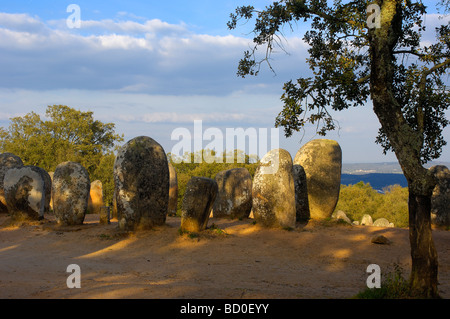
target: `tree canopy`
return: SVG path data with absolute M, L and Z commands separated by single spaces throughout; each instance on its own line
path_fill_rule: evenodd
M 106 202 L 110 202 L 112 198 L 113 183 L 112 176 L 112 169 L 115 157 L 114 152 L 116 144 L 123 141 L 123 137 L 115 133 L 115 124 L 102 122 L 94 119 L 94 115 L 92 111 L 85 112 L 62 105 L 47 106 L 44 120 L 36 112 L 31 112 L 23 116 L 11 118 L 11 123 L 7 129 L 0 128 L 0 151 L 12 153 L 20 157 L 25 164 L 38 166 L 49 172 L 54 171 L 57 165 L 63 162 L 70 161 L 77 162 L 83 165 L 88 171 L 92 181 L 98 179 L 102 181 L 105 193 Z

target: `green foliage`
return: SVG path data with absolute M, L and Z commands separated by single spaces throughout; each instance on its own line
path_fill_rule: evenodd
M 195 176 L 198 177 L 204 177 L 214 179 L 218 172 L 235 168 L 247 168 L 251 176 L 253 177 L 258 166 L 258 162 L 253 162 L 251 158 L 243 153 L 242 151 L 236 150 L 230 154 L 224 154 L 220 156 L 213 153 L 212 155 L 215 156 L 215 160 L 208 159 L 208 161 L 204 160 L 206 154 L 211 154 L 210 150 L 204 150 L 193 153 L 187 153 L 183 155 L 184 163 L 181 158 L 176 158 L 176 161 L 181 163 L 175 163 L 170 152 L 167 159 L 171 162 L 177 173 L 178 183 L 178 202 L 177 215 L 181 215 L 182 200 L 186 190 L 186 186 L 190 179 Z M 202 159 L 201 163 L 195 163 L 194 158 L 198 158 Z M 244 155 L 244 161 L 238 160 L 239 159 L 238 155 Z M 228 155 L 228 164 L 227 161 L 227 155 Z M 234 159 L 231 162 L 230 158 Z
M 86 168 L 90 176 L 91 181 L 100 180 L 103 184 L 105 200 L 106 204 L 112 204 L 113 184 L 112 173 L 115 156 L 113 152 L 116 143 L 123 141 L 123 137 L 115 133 L 115 125 L 111 123 L 103 123 L 94 119 L 93 112 L 84 112 L 62 105 L 48 106 L 46 113 L 47 120 L 43 120 L 38 114 L 31 112 L 21 117 L 12 118 L 10 125 L 7 129 L 0 129 L 0 151 L 13 153 L 21 158 L 25 165 L 39 166 L 49 172 L 53 172 L 58 164 L 68 161 L 78 162 Z
M 385 218 L 391 222 L 397 227 L 408 227 L 409 223 L 408 212 L 408 197 L 409 193 L 407 188 L 404 188 L 398 185 L 390 186 L 384 190 L 384 194 L 379 193 L 375 190 L 368 183 L 360 182 L 354 185 L 342 185 L 336 211 L 341 210 L 345 212 L 350 219 L 360 221 L 365 214 L 370 215 L 375 220 L 381 218 Z

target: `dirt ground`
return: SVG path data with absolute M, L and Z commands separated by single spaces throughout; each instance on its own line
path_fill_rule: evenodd
M 7 215 L 0 215 L 0 298 L 13 299 L 26 298 L 55 299 L 75 298 L 88 299 L 173 299 L 268 299 L 339 299 L 350 298 L 366 287 L 367 267 L 371 264 L 379 264 L 383 275 L 392 271 L 395 264 L 401 265 L 407 277 L 410 267 L 410 251 L 407 229 L 352 226 L 337 224 L 317 224 L 299 225 L 296 230 L 266 229 L 254 224 L 252 219 L 237 221 L 211 218 L 208 225 L 213 227 L 196 237 L 179 233 L 180 218 L 168 217 L 166 225 L 151 230 L 125 234 L 118 231 L 116 219 L 109 225 L 100 225 L 98 215 L 88 215 L 84 225 L 75 227 L 58 227 L 50 215 L 46 221 L 12 226 Z M 442 297 L 448 299 L 450 295 L 450 231 L 434 230 L 434 238 L 439 257 L 439 289 Z M 66 282 L 71 273 L 66 272 L 70 264 L 79 264 L 81 271 L 81 289 L 68 289 Z M 392 241 L 392 245 L 377 245 L 371 243 L 371 239 L 380 233 Z

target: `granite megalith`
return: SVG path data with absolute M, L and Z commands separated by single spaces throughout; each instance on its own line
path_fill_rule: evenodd
M 437 180 L 437 184 L 433 190 L 432 199 L 432 206 L 431 210 L 432 222 L 434 225 L 441 226 L 450 226 L 450 170 L 445 166 L 441 165 L 437 165 L 430 168 L 430 170 L 433 174 Z
M 44 218 L 45 213 L 49 213 L 49 206 L 51 195 L 51 182 L 50 177 L 46 171 L 41 168 L 34 166 L 23 166 L 10 169 L 6 171 L 3 184 L 5 197 L 8 211 L 15 220 L 29 219 L 34 220 L 40 220 Z
M 296 220 L 303 222 L 310 220 L 310 215 L 308 197 L 308 193 L 306 175 L 304 168 L 300 165 L 296 164 L 298 165 L 293 165 L 293 173 L 295 190 L 296 210 Z
M 246 168 L 233 168 L 235 169 L 226 170 L 219 172 L 215 177 L 218 187 L 218 192 L 213 209 L 213 216 L 216 218 L 228 218 L 237 219 L 248 218 L 252 207 L 252 178 L 249 172 Z
M 14 168 L 23 167 L 24 165 L 20 157 L 17 156 L 11 153 L 3 153 L 1 154 L 0 155 L 0 213 L 6 213 L 8 212 L 7 205 L 5 197 L 3 184 L 4 178 L 6 171 L 12 168 Z
M 282 149 L 274 149 L 267 153 L 261 160 L 254 177 L 252 187 L 252 210 L 255 221 L 263 226 L 270 227 L 295 228 L 296 220 L 296 205 L 292 158 L 288 151 Z
M 53 210 L 58 224 L 66 226 L 81 225 L 83 224 L 87 211 L 90 192 L 90 180 L 88 172 L 81 164 L 74 162 L 65 162 L 58 165 L 55 170 L 53 176 L 52 190 L 53 204 Z
M 309 208 L 311 219 L 322 220 L 330 218 L 338 202 L 341 182 L 342 158 L 342 151 L 340 146 L 336 141 L 323 139 L 319 139 L 311 141 L 300 148 L 295 157 L 294 161 L 294 165 L 301 165 L 304 169 L 306 174 Z
M 169 174 L 170 178 L 169 185 L 169 196 L 168 211 L 168 215 L 171 216 L 175 216 L 177 212 L 178 204 L 178 182 L 177 173 L 175 169 L 171 163 L 169 161 Z
M 199 177 L 192 177 L 187 184 L 182 203 L 181 230 L 188 232 L 199 232 L 206 229 L 209 219 L 218 191 L 218 186 L 215 180 L 209 178 Z
M 88 203 L 88 212 L 92 214 L 100 214 L 101 209 L 104 205 L 103 196 L 103 186 L 101 181 L 99 180 L 95 180 L 97 181 L 92 182 L 90 188 L 90 193 Z
M 115 207 L 119 224 L 119 229 L 127 231 L 141 229 L 150 229 L 155 226 L 159 226 L 165 224 L 168 212 L 169 198 L 169 183 L 170 177 L 168 161 L 166 154 L 162 146 L 150 137 L 140 136 L 129 141 L 120 148 L 117 155 L 114 166 L 115 202 Z

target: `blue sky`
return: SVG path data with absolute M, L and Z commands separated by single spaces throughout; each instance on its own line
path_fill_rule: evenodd
M 171 133 L 177 128 L 183 127 L 193 131 L 194 120 L 203 120 L 203 128 L 214 127 L 225 132 L 226 128 L 272 128 L 282 105 L 280 101 L 283 83 L 309 73 L 306 63 L 307 48 L 301 39 L 303 33 L 287 34 L 288 42 L 284 43 L 289 55 L 279 51 L 273 57 L 276 76 L 265 67 L 259 76 L 242 79 L 236 76 L 237 64 L 243 52 L 251 46 L 251 35 L 246 34 L 250 24 L 229 32 L 226 25 L 230 14 L 237 6 L 249 4 L 261 9 L 271 1 L 139 1 L 135 0 L 83 1 L 40 0 L 4 1 L 0 1 L 0 126 L 8 127 L 10 117 L 23 115 L 32 111 L 44 115 L 47 105 L 62 104 L 83 110 L 91 110 L 99 120 L 116 123 L 116 132 L 124 134 L 126 140 L 141 135 L 151 136 L 169 152 L 177 141 L 171 140 Z M 393 154 L 384 156 L 380 147 L 374 143 L 380 124 L 369 106 L 334 114 L 342 129 L 338 132 L 330 133 L 328 137 L 337 140 L 343 149 L 344 163 L 396 161 Z M 286 140 L 281 132 L 280 147 L 287 149 L 293 156 L 302 145 L 315 136 L 313 127 L 308 127 L 304 135 L 299 133 Z M 66 20 L 71 13 L 65 11 L 72 2 L 80 7 L 82 24 L 80 29 L 68 29 Z M 440 22 L 432 9 L 426 19 L 431 27 Z M 440 160 L 450 162 L 450 151 L 447 145 Z M 446 140 L 450 142 L 450 132 L 448 128 L 445 132 Z

